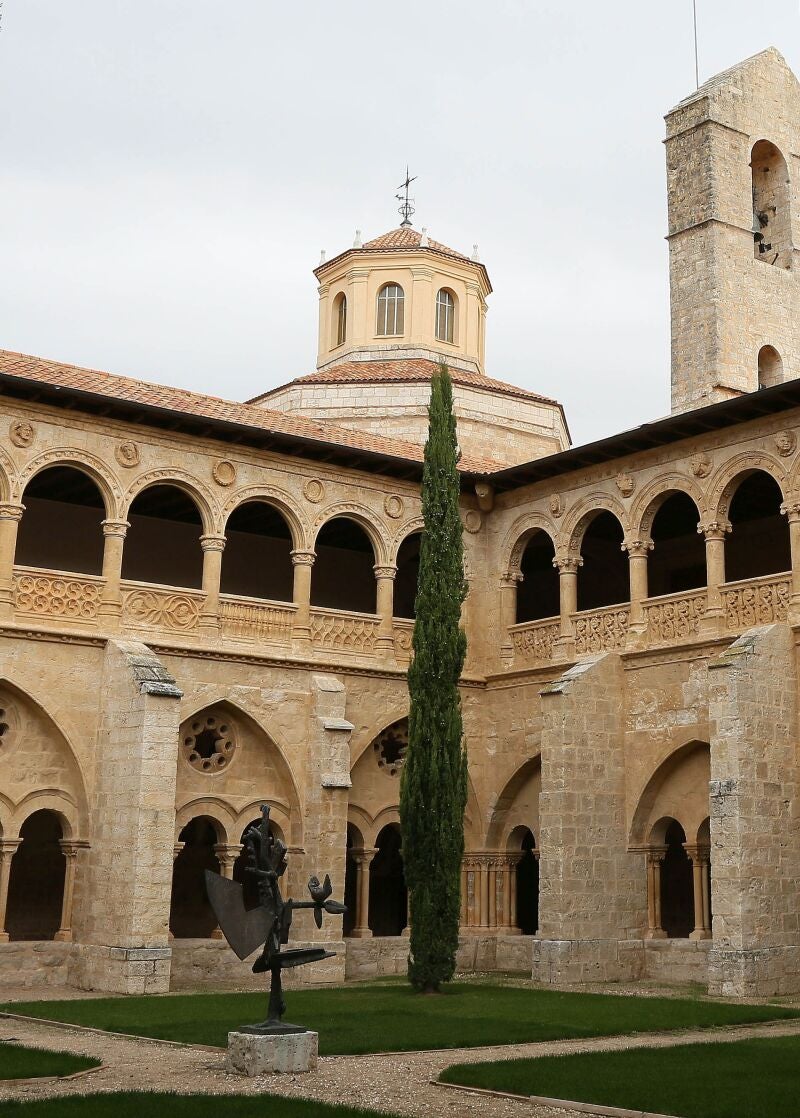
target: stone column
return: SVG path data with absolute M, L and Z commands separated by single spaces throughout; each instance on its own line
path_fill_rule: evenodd
M 704 900 L 704 879 L 707 875 L 710 853 L 708 847 L 686 844 L 682 844 L 692 864 L 693 888 L 694 928 L 689 938 L 695 940 L 703 940 L 711 938 L 710 924 L 706 925 L 706 906 Z
M 77 852 L 80 847 L 87 847 L 89 843 L 66 840 L 60 840 L 59 845 L 66 859 L 64 885 L 60 923 L 59 928 L 54 937 L 55 941 L 62 942 L 71 942 L 73 937 L 72 930 L 72 919 Z
M 714 852 L 713 893 L 714 932 L 709 957 L 709 993 L 736 997 L 767 997 L 800 992 L 800 831 L 797 825 L 797 806 L 800 796 L 797 749 L 797 651 L 792 627 L 779 623 L 750 629 L 736 640 L 716 659 L 708 662 L 711 775 L 710 786 L 710 845 Z
M 488 928 L 489 924 L 489 859 L 483 854 L 479 860 L 479 925 L 482 930 Z
M 208 635 L 216 633 L 219 627 L 219 602 L 222 556 L 226 541 L 225 536 L 203 535 L 200 539 L 203 555 L 202 589 L 205 596 L 199 619 L 199 628 Z
M 411 299 L 406 298 L 405 312 L 406 318 L 404 331 L 411 345 L 427 344 L 434 333 L 434 309 L 435 295 L 432 284 L 434 273 L 429 266 L 416 266 L 411 269 L 412 277 Z
M 577 611 L 577 573 L 584 560 L 579 556 L 560 556 L 553 560 L 554 566 L 559 570 L 560 578 L 560 634 L 553 651 L 563 659 L 570 660 L 575 658 L 575 644 L 573 624 L 573 616 Z
M 645 643 L 647 626 L 645 616 L 644 603 L 648 596 L 648 555 L 654 545 L 650 538 L 629 538 L 622 545 L 622 550 L 627 552 L 629 559 L 630 597 L 630 618 L 627 641 L 628 647 L 641 647 Z
M 707 605 L 705 615 L 700 624 L 700 636 L 719 636 L 725 631 L 725 615 L 721 592 L 721 588 L 725 581 L 725 537 L 731 530 L 731 524 L 726 520 L 714 520 L 698 524 L 698 531 L 705 537 L 707 576 Z
M 124 543 L 129 525 L 128 521 L 120 521 L 107 519 L 102 522 L 104 545 L 102 575 L 104 582 L 98 613 L 103 618 L 106 629 L 113 632 L 118 630 L 122 611 L 121 590 L 121 577 Z
M 0 942 L 8 942 L 9 936 L 5 926 L 11 863 L 14 855 L 21 842 L 20 838 L 13 840 L 0 840 Z
M 179 855 L 186 845 L 185 842 L 175 842 L 173 846 L 173 867 L 172 874 L 174 878 L 174 865 Z M 170 943 L 174 941 L 174 934 L 170 927 L 168 931 L 168 940 Z
M 220 875 L 229 880 L 233 880 L 233 873 L 234 865 L 243 848 L 242 844 L 234 844 L 216 843 L 213 848 L 218 861 Z M 224 939 L 223 931 L 217 926 L 211 932 L 211 939 Z
M 293 599 L 296 609 L 292 631 L 292 644 L 299 652 L 309 654 L 311 649 L 311 634 L 310 609 L 312 568 L 316 557 L 314 551 L 292 550 L 291 555 L 293 566 Z
M 376 577 L 376 612 L 379 618 L 379 625 L 376 643 L 376 651 L 379 656 L 394 659 L 393 598 L 394 588 L 394 582 L 397 571 L 397 567 L 393 565 L 375 565 L 373 569 Z
M 792 501 L 781 504 L 781 511 L 787 518 L 789 526 L 791 553 L 792 574 L 791 585 L 791 596 L 789 605 L 788 620 L 790 624 L 800 624 L 800 501 Z
M 12 620 L 14 613 L 13 574 L 18 528 L 25 506 L 20 503 L 2 502 L 0 506 L 0 622 Z
M 554 984 L 588 981 L 630 981 L 640 973 L 641 951 L 631 947 L 631 941 L 641 936 L 645 892 L 644 865 L 627 849 L 625 735 L 625 678 L 620 656 L 603 652 L 579 661 L 541 691 L 542 700 L 540 824 L 541 868 L 539 937 L 534 941 L 533 978 Z
M 646 938 L 651 939 L 661 939 L 668 937 L 662 926 L 661 881 L 661 868 L 667 851 L 666 847 L 653 847 L 647 850 L 647 898 L 648 926 Z
M 373 934 L 369 926 L 370 864 L 377 852 L 377 848 L 365 848 L 358 850 L 350 850 L 356 865 L 356 909 L 354 926 L 350 934 L 352 938 L 370 938 Z
M 86 866 L 81 942 L 75 945 L 76 980 L 82 988 L 129 994 L 168 992 L 171 951 L 168 944 L 175 809 L 176 756 L 179 738 L 181 690 L 151 650 L 140 642 L 109 639 L 105 646 L 102 675 L 96 680 L 101 705 L 93 795 L 89 810 L 94 828 Z
M 498 923 L 497 916 L 497 893 L 498 871 L 500 864 L 499 859 L 491 856 L 488 860 L 488 923 L 490 928 L 496 932 Z
M 516 624 L 517 600 L 517 586 L 523 577 L 521 572 L 509 570 L 503 574 L 500 581 L 501 609 L 500 631 L 501 635 L 500 656 L 508 665 L 513 661 L 513 644 L 510 630 L 512 626 Z
M 468 899 L 467 895 L 468 883 L 468 872 L 466 866 L 466 860 L 463 860 L 461 868 L 460 903 L 460 917 L 459 922 L 461 928 L 466 928 L 468 919 Z

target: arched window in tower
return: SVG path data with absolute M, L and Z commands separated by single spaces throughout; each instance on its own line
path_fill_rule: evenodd
M 753 147 L 751 157 L 753 212 L 754 258 L 782 268 L 790 268 L 792 255 L 788 174 L 786 162 L 780 151 L 770 141 L 760 140 Z
M 345 343 L 346 338 L 347 328 L 347 300 L 344 293 L 339 293 L 334 300 L 333 317 L 333 344 L 335 348 Z
M 758 352 L 758 385 L 759 389 L 771 387 L 783 381 L 783 362 L 777 350 L 772 345 L 765 345 Z
M 398 284 L 390 283 L 384 285 L 378 293 L 376 334 L 384 336 L 393 336 L 402 335 L 404 331 L 404 291 Z
M 453 343 L 455 339 L 455 300 L 452 292 L 444 288 L 439 290 L 436 301 L 436 312 L 435 333 L 438 340 Z

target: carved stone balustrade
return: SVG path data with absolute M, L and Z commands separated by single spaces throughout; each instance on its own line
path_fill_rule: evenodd
M 13 579 L 13 602 L 15 613 L 60 621 L 93 622 L 97 619 L 105 581 L 99 577 L 42 570 L 24 567 L 15 567 Z
M 137 629 L 157 629 L 173 633 L 196 633 L 205 596 L 199 591 L 146 584 L 123 582 L 122 605 L 122 622 L 125 627 Z
M 722 585 L 721 592 L 726 631 L 738 633 L 751 627 L 787 621 L 791 596 L 791 575 L 786 573 Z
M 573 615 L 576 655 L 581 656 L 602 652 L 619 650 L 625 648 L 631 610 L 627 604 L 620 604 L 589 611 L 583 611 Z
M 311 638 L 314 649 L 320 651 L 345 651 L 371 656 L 375 654 L 380 622 L 374 615 L 328 609 L 315 608 L 311 612 Z
M 220 600 L 219 623 L 221 636 L 225 639 L 249 642 L 277 644 L 283 646 L 290 644 L 297 607 L 290 603 L 278 603 L 268 602 L 258 599 L 221 595 Z
M 561 625 L 558 617 L 515 624 L 510 630 L 513 652 L 513 661 L 515 665 L 525 666 L 549 663 L 554 657 L 554 647 L 559 638 Z
M 646 644 L 651 645 L 670 644 L 693 639 L 698 636 L 701 622 L 706 613 L 707 597 L 705 588 L 678 594 L 661 596 L 646 600 L 644 604 Z

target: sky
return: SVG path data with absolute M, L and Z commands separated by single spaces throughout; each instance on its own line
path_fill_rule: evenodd
M 562 400 L 575 444 L 602 437 L 669 412 L 669 323 L 663 114 L 695 87 L 691 0 L 410 0 L 390 5 L 364 0 L 285 2 L 253 0 L 3 0 L 0 31 L 0 347 L 242 400 L 314 369 L 317 328 L 316 267 L 323 247 L 329 258 L 351 245 L 356 227 L 369 239 L 399 224 L 394 195 L 408 164 L 415 176 L 416 227 L 426 226 L 432 237 L 470 254 L 475 242 L 491 277 L 486 373 Z M 700 81 L 771 44 L 800 72 L 799 0 L 775 0 L 764 10 L 742 0 L 697 0 Z

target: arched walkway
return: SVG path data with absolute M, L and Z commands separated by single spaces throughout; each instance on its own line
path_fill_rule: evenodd
M 377 851 L 371 863 L 369 877 L 369 926 L 375 936 L 400 936 L 407 923 L 407 893 L 404 874 L 399 824 L 390 823 L 379 832 L 376 841 Z
M 546 532 L 537 529 L 532 532 L 525 546 L 520 562 L 521 581 L 518 586 L 516 600 L 516 622 L 520 623 L 559 616 L 560 609 L 559 571 L 554 566 L 555 550 L 552 540 Z
M 66 860 L 61 844 L 64 838 L 61 822 L 55 812 L 46 809 L 34 812 L 24 822 L 20 830 L 21 843 L 14 854 L 11 863 L 5 926 L 10 940 L 54 940 L 61 923 L 65 882 Z
M 206 868 L 219 873 L 220 864 L 214 849 L 218 841 L 218 835 L 214 822 L 207 817 L 201 816 L 195 818 L 180 831 L 179 844 L 183 844 L 174 860 L 170 916 L 170 931 L 175 938 L 209 938 L 216 929 L 216 920 L 207 897 L 204 875 Z
M 102 573 L 104 542 L 102 523 L 106 516 L 104 501 L 100 489 L 89 475 L 71 466 L 52 466 L 35 475 L 25 488 L 22 499 L 25 509 L 18 528 L 15 558 L 15 564 L 52 570 L 97 575 Z
M 538 929 L 539 891 L 539 854 L 532 831 L 528 828 L 516 828 L 509 838 L 509 850 L 514 852 L 518 858 L 515 868 L 515 893 L 512 897 L 516 904 L 512 903 L 511 918 L 511 926 L 518 928 L 523 935 L 534 935 Z
M 732 496 L 728 513 L 731 529 L 725 540 L 725 575 L 727 583 L 791 570 L 791 553 L 788 520 L 780 511 L 783 495 L 777 482 L 765 471 L 755 470 L 743 478 Z
M 292 534 L 286 521 L 278 510 L 264 501 L 254 500 L 243 504 L 234 510 L 228 520 L 225 533 L 226 543 L 222 558 L 220 589 L 222 593 L 291 603 L 293 597 Z
M 685 849 L 686 837 L 684 830 L 676 820 L 671 820 L 665 830 L 664 841 L 665 849 L 661 874 L 661 904 L 662 926 L 667 938 L 687 938 L 694 929 L 694 914 L 692 872 L 691 862 Z
M 663 501 L 654 517 L 650 534 L 654 545 L 648 560 L 648 592 L 650 597 L 679 593 L 706 586 L 706 555 L 704 538 L 697 531 L 700 517 L 696 504 L 688 494 L 681 492 L 674 492 Z
M 199 508 L 183 489 L 170 484 L 157 484 L 143 490 L 132 502 L 127 518 L 130 523 L 123 550 L 122 579 L 187 588 L 201 588 L 203 561 L 200 539 L 203 529 Z
M 376 609 L 376 583 L 374 567 L 376 561 L 372 543 L 364 528 L 350 517 L 336 517 L 323 525 L 318 534 L 315 546 L 316 558 L 312 569 L 311 606 L 375 614 Z
M 601 511 L 591 520 L 583 536 L 580 548 L 583 565 L 579 568 L 577 579 L 578 611 L 590 610 L 630 601 L 629 561 L 622 549 L 624 535 L 622 526 L 616 516 L 608 511 Z
M 397 553 L 397 571 L 394 584 L 394 601 L 393 612 L 395 617 L 411 619 L 415 619 L 415 603 L 416 599 L 422 532 L 414 532 L 404 539 Z

